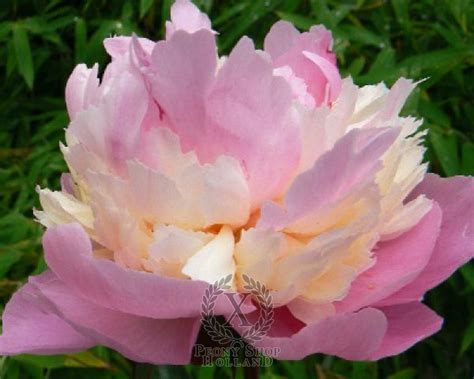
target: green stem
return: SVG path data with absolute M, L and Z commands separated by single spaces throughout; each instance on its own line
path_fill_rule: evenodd
M 154 366 L 149 364 L 143 363 L 134 362 L 133 367 L 133 374 L 132 378 L 135 379 L 150 379 L 152 376 L 153 368 Z

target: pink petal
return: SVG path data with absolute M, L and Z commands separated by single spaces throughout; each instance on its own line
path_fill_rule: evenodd
M 130 52 L 130 46 L 132 42 L 133 37 L 121 36 L 115 36 L 117 37 L 108 38 L 104 39 L 103 43 L 105 48 L 107 52 L 112 58 L 116 58 L 126 54 Z M 147 54 L 151 54 L 152 51 L 156 43 L 146 38 L 136 38 L 139 44 Z
M 330 103 L 334 101 L 338 96 L 341 90 L 342 86 L 342 81 L 337 67 L 331 62 L 327 59 L 321 56 L 307 51 L 303 51 L 303 55 L 316 65 L 326 78 L 327 82 L 326 86 L 329 92 L 327 99 L 323 100 Z
M 359 275 L 355 281 L 351 284 L 351 288 L 347 296 L 341 302 L 337 303 L 337 310 L 346 312 L 356 310 L 375 303 L 391 295 L 415 279 L 428 263 L 431 257 L 439 232 L 441 221 L 441 211 L 435 202 L 432 208 L 414 228 L 397 238 L 380 244 L 377 248 L 375 253 L 376 263 L 370 269 Z
M 98 343 L 114 349 L 132 360 L 160 364 L 185 364 L 190 361 L 191 351 L 197 337 L 200 325 L 200 318 L 157 319 L 147 318 L 120 312 L 94 304 L 82 297 L 76 295 L 62 282 L 55 277 L 48 280 L 33 280 L 41 294 L 54 308 L 56 313 L 84 335 L 94 339 Z
M 401 131 L 396 128 L 384 129 L 354 129 L 346 135 L 329 151 L 319 158 L 311 169 L 299 175 L 292 184 L 285 197 L 285 209 L 273 203 L 264 203 L 258 226 L 262 228 L 275 228 L 280 229 L 292 222 L 316 212 L 326 206 L 336 202 L 359 186 L 373 179 L 376 169 L 380 167 L 380 158 Z
M 190 35 L 183 31 L 176 31 L 169 41 L 159 41 L 154 48 L 152 55 L 152 63 L 156 72 L 154 76 L 151 78 L 154 96 L 170 121 L 173 129 L 179 136 L 184 150 L 188 151 L 200 144 L 206 133 L 205 126 L 205 98 L 213 82 L 216 70 L 217 56 L 215 38 L 209 31 L 202 30 Z
M 290 22 L 281 20 L 274 24 L 271 28 L 264 41 L 264 48 L 267 53 L 269 53 L 272 59 L 275 60 L 287 52 L 296 44 L 299 37 L 300 33 Z
M 255 50 L 251 41 L 244 37 L 234 49 L 216 76 L 217 55 L 214 37 L 209 31 L 201 30 L 193 34 L 178 31 L 167 41 L 158 42 L 152 56 L 155 73 L 151 80 L 153 84 L 153 93 L 172 129 L 180 138 L 184 151 L 195 150 L 200 162 L 212 162 L 220 155 L 228 155 L 237 159 L 247 174 L 254 208 L 263 199 L 275 197 L 281 193 L 298 163 L 300 150 L 299 130 L 288 116 L 293 92 L 283 77 L 273 76 L 273 68 L 267 56 Z
M 300 34 L 290 23 L 283 21 L 278 21 L 271 29 L 264 41 L 265 51 L 269 52 L 272 57 L 275 67 L 288 66 L 292 69 L 296 76 L 304 80 L 317 105 L 328 102 L 334 101 L 340 93 L 342 83 L 340 75 L 336 65 L 336 59 L 334 54 L 330 50 L 332 47 L 332 38 L 330 32 L 326 30 L 323 26 L 313 26 L 310 31 Z M 326 96 L 329 89 L 329 97 Z
M 79 351 L 87 349 L 95 345 L 95 340 L 80 334 L 66 322 L 55 314 L 49 305 L 39 295 L 37 289 L 31 280 L 15 293 L 6 306 L 2 316 L 3 328 L 3 333 L 0 337 L 0 355 L 10 355 L 27 353 L 36 354 L 59 354 Z M 49 279 L 55 277 L 50 271 L 40 274 L 39 278 Z
M 364 360 L 369 358 L 378 348 L 385 334 L 387 323 L 385 316 L 381 311 L 373 308 L 366 308 L 356 313 L 339 314 L 309 325 L 305 326 L 298 330 L 293 326 L 282 323 L 276 320 L 271 333 L 253 344 L 258 348 L 264 349 L 269 355 L 281 360 L 298 360 L 315 353 L 322 353 L 332 355 L 351 360 Z M 237 322 L 232 322 L 237 331 L 243 332 L 243 328 L 239 326 Z M 281 351 L 272 353 L 276 347 Z M 283 327 L 283 332 L 279 332 L 278 327 Z M 293 335 L 288 335 L 290 331 L 294 331 Z
M 86 109 L 90 106 L 96 104 L 99 98 L 99 80 L 97 76 L 98 74 L 98 64 L 94 65 L 92 69 L 88 69 L 85 64 L 80 64 L 75 67 L 68 80 L 66 85 L 65 94 L 67 108 L 70 118 L 73 119 L 77 113 Z
M 204 282 L 170 278 L 165 277 L 155 274 L 123 268 L 111 261 L 92 257 L 91 240 L 79 224 L 67 224 L 48 228 L 43 239 L 46 260 L 49 266 L 66 285 L 93 303 L 119 311 L 145 317 L 164 318 L 195 317 L 199 315 L 202 299 L 208 284 Z M 216 314 L 231 314 L 233 310 L 232 306 L 223 298 L 217 302 L 215 310 Z M 243 310 L 250 311 L 255 308 L 243 306 Z
M 416 85 L 413 81 L 402 77 L 397 80 L 390 90 L 385 101 L 385 105 L 382 111 L 378 116 L 381 120 L 389 120 L 398 115 L 400 112 L 408 97 L 413 90 Z
M 60 178 L 61 188 L 62 191 L 71 195 L 74 195 L 74 182 L 71 174 L 67 173 L 62 173 Z
M 284 78 L 273 75 L 271 63 L 266 55 L 254 49 L 253 42 L 244 36 L 235 47 L 219 72 L 214 86 L 208 98 L 207 107 L 212 137 L 208 139 L 210 148 L 215 148 L 218 154 L 228 154 L 238 159 L 247 172 L 253 205 L 257 205 L 263 200 L 281 195 L 291 175 L 298 165 L 301 147 L 298 127 L 288 115 L 293 95 L 290 87 Z
M 435 313 L 425 305 L 417 302 L 397 305 L 379 308 L 385 315 L 388 321 L 388 327 L 387 332 L 380 347 L 370 356 L 370 360 L 377 360 L 386 357 L 396 355 L 406 350 L 418 342 L 430 336 L 440 330 L 443 320 Z
M 419 194 L 424 194 L 438 203 L 443 213 L 442 218 L 441 230 L 432 255 L 430 261 L 420 275 L 411 283 L 389 298 L 382 302 L 383 305 L 395 304 L 412 301 L 416 301 L 422 298 L 425 292 L 434 287 L 451 276 L 455 270 L 474 257 L 474 178 L 460 176 L 449 178 L 442 178 L 433 174 L 427 174 L 423 182 L 415 189 L 410 198 L 416 198 Z
M 81 113 L 70 125 L 69 130 L 82 143 L 90 150 L 108 162 L 110 166 L 119 171 L 123 170 L 125 161 L 136 156 L 139 148 L 141 126 L 148 109 L 148 92 L 142 79 L 137 75 L 125 71 L 119 76 L 114 78 L 107 93 L 104 97 L 99 108 L 93 108 Z
M 209 18 L 206 14 L 201 12 L 190 0 L 176 0 L 170 9 L 171 17 L 171 21 L 166 21 L 166 39 L 170 39 L 176 31 L 181 30 L 191 33 L 197 32 L 202 29 L 214 32 L 211 28 L 211 23 Z

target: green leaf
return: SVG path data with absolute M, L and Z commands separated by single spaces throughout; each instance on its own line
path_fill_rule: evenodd
M 352 378 L 356 379 L 360 378 L 371 379 L 377 379 L 377 363 L 375 362 L 353 362 Z
M 18 66 L 19 71 L 29 88 L 32 89 L 34 81 L 34 69 L 33 62 L 29 40 L 27 31 L 22 25 L 17 23 L 13 28 L 13 41 L 16 54 L 16 58 Z
M 441 133 L 437 131 L 432 129 L 429 134 L 432 145 L 438 159 L 444 172 L 448 176 L 450 176 L 458 174 L 460 170 L 459 160 L 457 150 L 457 140 L 456 136 L 452 133 L 447 132 L 445 133 Z
M 409 5 L 409 0 L 392 0 L 391 3 L 395 13 L 397 20 L 404 32 L 408 35 L 410 35 L 410 30 L 411 22 L 410 24 Z
M 447 48 L 410 56 L 401 63 L 401 66 L 406 67 L 411 72 L 417 72 L 425 70 L 431 71 L 440 68 L 440 69 L 449 65 L 449 67 L 457 65 L 462 63 L 466 57 L 474 55 L 474 49 L 470 48 Z
M 0 40 L 7 38 L 11 30 L 12 26 L 12 25 L 10 22 L 6 21 L 0 23 Z
M 446 128 L 450 127 L 451 123 L 450 118 L 439 105 L 432 101 L 429 101 L 421 97 L 419 104 L 419 111 L 421 116 L 429 120 L 435 124 Z
M 364 67 L 366 61 L 364 57 L 362 56 L 355 59 L 354 59 L 347 70 L 349 74 L 353 77 L 355 77 L 361 73 Z
M 43 356 L 24 354 L 22 355 L 13 356 L 12 359 L 19 362 L 31 364 L 40 367 L 49 369 L 63 367 L 65 362 L 65 355 L 55 355 Z
M 110 368 L 110 364 L 92 352 L 90 351 L 78 352 L 80 353 L 70 354 L 66 355 L 65 360 L 65 366 L 70 367 L 77 367 L 100 368 Z
M 173 0 L 164 0 L 162 1 L 161 14 L 161 20 L 162 26 L 164 26 L 166 21 L 169 20 L 170 16 L 170 9 L 173 2 Z
M 461 356 L 471 347 L 474 342 L 474 321 L 472 321 L 464 333 L 459 354 Z
M 474 144 L 468 142 L 464 143 L 463 143 L 461 151 L 462 151 L 461 169 L 461 173 L 464 175 L 474 175 Z
M 87 37 L 87 27 L 85 22 L 83 18 L 78 18 L 75 20 L 74 35 L 75 39 L 74 40 L 75 61 L 78 63 L 84 61 L 86 55 Z
M 278 17 L 284 20 L 288 21 L 292 23 L 298 28 L 304 30 L 308 30 L 309 28 L 317 23 L 317 21 L 313 18 L 301 15 L 290 13 L 278 11 L 276 12 L 278 16 Z
M 470 264 L 467 264 L 460 268 L 460 271 L 468 286 L 467 291 L 474 291 L 474 265 Z
M 338 29 L 338 33 L 340 34 L 340 38 L 354 42 L 361 43 L 365 45 L 371 45 L 379 48 L 383 48 L 387 47 L 388 43 L 384 38 L 384 37 L 369 30 L 365 28 L 360 26 L 346 25 L 341 25 Z
M 416 377 L 416 370 L 412 368 L 408 368 L 397 372 L 387 377 L 387 379 L 412 379 Z
M 4 251 L 1 247 L 0 250 L 0 278 L 3 278 L 8 272 L 13 265 L 19 261 L 23 253 L 19 251 L 11 249 L 5 250 Z
M 140 18 L 142 18 L 147 14 L 154 2 L 154 0 L 140 0 L 140 6 L 139 8 Z
M 14 45 L 12 40 L 10 38 L 7 43 L 7 55 L 6 70 L 6 74 L 7 78 L 11 76 L 17 65 L 16 54 Z

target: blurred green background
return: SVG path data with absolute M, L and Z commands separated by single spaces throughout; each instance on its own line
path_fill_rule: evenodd
M 129 35 L 133 32 L 154 39 L 163 38 L 163 25 L 169 14 L 170 0 L 90 0 L 86 1 L 44 0 L 0 0 L 0 310 L 11 295 L 31 274 L 40 272 L 45 268 L 40 243 L 41 229 L 33 220 L 31 208 L 38 205 L 35 186 L 59 188 L 59 175 L 66 167 L 57 147 L 68 121 L 63 96 L 66 81 L 75 64 L 100 62 L 102 70 L 108 61 L 102 46 L 102 38 L 116 34 Z M 425 118 L 424 127 L 429 129 L 427 158 L 431 170 L 445 176 L 474 173 L 474 1 L 470 0 L 333 0 L 195 0 L 197 4 L 211 16 L 214 28 L 220 32 L 218 39 L 221 54 L 226 54 L 242 35 L 247 34 L 260 46 L 272 23 L 281 18 L 291 21 L 301 30 L 308 29 L 311 25 L 321 23 L 333 31 L 339 64 L 344 75 L 352 75 L 357 85 L 385 81 L 389 86 L 400 76 L 426 80 L 418 86 L 403 112 Z M 442 332 L 397 357 L 373 363 L 353 363 L 330 357 L 316 355 L 299 362 L 279 362 L 262 371 L 262 378 L 382 378 L 399 379 L 422 378 L 473 378 L 474 372 L 474 266 L 471 262 L 447 282 L 427 295 L 426 302 L 446 319 Z M 50 357 L 23 356 L 0 359 L 0 378 L 126 378 L 131 376 L 132 364 L 110 350 L 99 347 L 85 353 Z M 152 377 L 169 378 L 231 378 L 231 369 L 188 367 L 159 367 L 152 373 Z

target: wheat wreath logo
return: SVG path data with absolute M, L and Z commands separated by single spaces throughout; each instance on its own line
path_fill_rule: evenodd
M 243 274 L 241 279 L 245 282 L 244 289 L 249 292 L 244 293 L 239 303 L 234 297 L 235 293 L 226 291 L 231 289 L 230 283 L 232 279 L 232 274 L 217 281 L 206 289 L 202 302 L 201 311 L 202 324 L 204 329 L 212 340 L 223 345 L 230 344 L 237 341 L 242 340 L 250 343 L 258 341 L 267 334 L 274 320 L 274 313 L 272 301 L 272 297 L 269 290 L 261 283 Z M 224 295 L 232 305 L 234 310 L 226 322 L 219 321 L 214 314 L 214 308 L 217 300 L 220 295 Z M 250 295 L 259 305 L 260 313 L 258 320 L 252 324 L 241 310 L 241 306 Z M 235 318 L 239 319 L 240 325 L 248 328 L 238 337 L 235 336 L 232 330 L 231 323 Z

